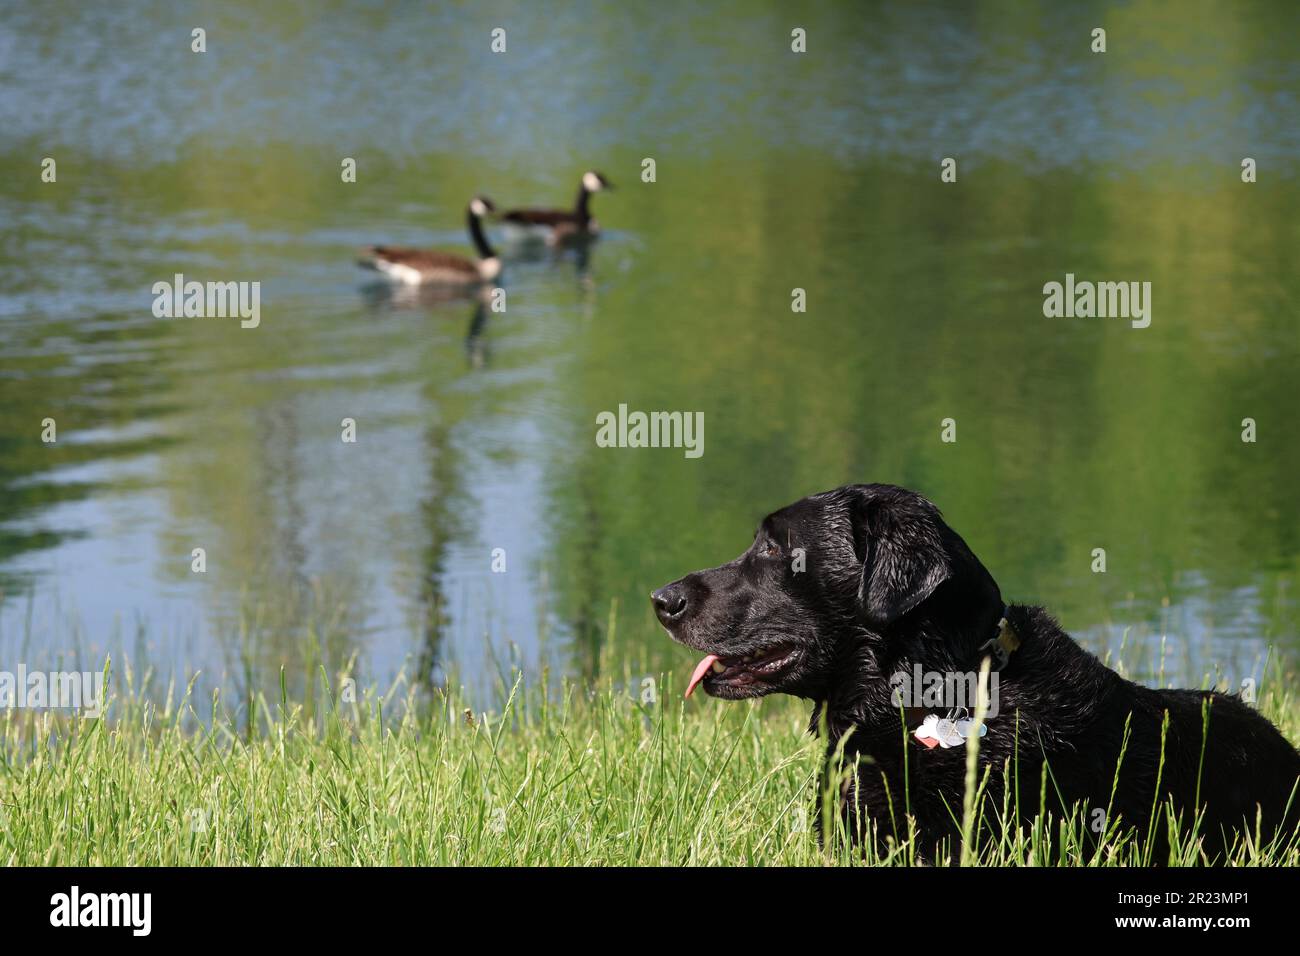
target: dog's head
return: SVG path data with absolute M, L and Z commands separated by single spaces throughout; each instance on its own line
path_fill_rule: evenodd
M 864 642 L 888 640 L 892 632 L 909 625 L 915 629 L 931 622 L 944 631 L 968 629 L 975 634 L 1002 610 L 997 584 L 954 531 L 945 524 L 937 508 L 919 494 L 889 485 L 851 485 L 803 499 L 764 518 L 749 549 L 726 565 L 693 573 L 653 592 L 652 601 L 658 618 L 675 640 L 705 653 L 688 686 L 687 696 L 700 683 L 711 696 L 733 699 L 783 692 L 811 698 L 823 697 L 836 678 L 836 666 Z

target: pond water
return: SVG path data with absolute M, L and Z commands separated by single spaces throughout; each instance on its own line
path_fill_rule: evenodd
M 1297 408 L 1299 6 L 1138 4 L 1092 12 L 1045 5 L 677 4 L 464 5 L 64 3 L 6 5 L 0 29 L 0 655 L 94 663 L 109 652 L 175 675 L 200 667 L 214 680 L 267 684 L 320 664 L 385 681 L 397 671 L 487 683 L 516 666 L 589 679 L 612 667 L 689 668 L 648 611 L 652 587 L 740 552 L 762 515 L 806 494 L 857 481 L 897 482 L 929 495 L 1016 601 L 1047 604 L 1091 648 L 1137 647 L 1136 673 L 1258 675 L 1270 645 L 1285 660 L 1298 649 L 1295 584 L 1300 555 Z M 590 253 L 507 262 L 504 313 L 471 300 L 376 296 L 353 263 L 357 246 L 382 241 L 467 251 L 464 205 L 478 191 L 502 205 L 567 204 L 588 167 L 616 184 L 594 204 L 606 234 Z M 260 282 L 261 320 L 155 318 L 151 286 L 181 273 L 188 279 Z M 1151 282 L 1151 320 L 1045 317 L 1043 285 L 1066 278 Z M 596 416 L 619 409 L 703 413 L 704 451 L 599 447 Z M 1108 28 L 1108 52 L 1089 51 L 1094 20 Z M 790 51 L 791 28 L 807 30 L 807 53 Z M 940 181 L 943 158 L 957 159 L 957 183 Z M 42 158 L 57 160 L 57 183 L 41 182 Z M 1258 182 L 1242 183 L 1242 158 L 1257 161 Z M 488 47 L 496 26 L 508 31 L 504 55 Z M 206 53 L 191 52 L 192 28 L 206 29 Z M 357 442 L 341 442 L 342 419 L 357 422 Z M 356 159 L 357 182 L 342 182 L 343 158 Z M 40 441 L 45 418 L 57 422 L 57 442 Z

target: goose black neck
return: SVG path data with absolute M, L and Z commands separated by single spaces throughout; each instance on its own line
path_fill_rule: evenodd
M 473 243 L 481 259 L 496 258 L 496 253 L 488 242 L 482 226 L 481 218 L 471 208 L 467 215 L 468 230 Z
M 585 183 L 581 183 L 575 208 L 575 216 L 585 226 L 590 223 L 591 216 L 589 208 L 589 201 L 591 194 L 588 190 Z

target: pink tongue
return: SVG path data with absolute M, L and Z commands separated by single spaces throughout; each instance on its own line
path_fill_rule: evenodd
M 704 676 L 708 673 L 714 662 L 719 659 L 717 655 L 709 654 L 697 665 L 692 675 L 684 696 L 689 699 L 698 684 L 703 680 Z

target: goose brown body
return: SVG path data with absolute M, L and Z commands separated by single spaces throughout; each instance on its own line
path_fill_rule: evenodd
M 495 208 L 485 197 L 474 197 L 467 210 L 467 229 L 479 255 L 476 259 L 452 253 L 415 248 L 378 245 L 364 249 L 359 264 L 380 273 L 392 281 L 408 284 L 474 285 L 495 280 L 501 271 L 500 261 L 484 235 L 481 218 Z
M 500 218 L 514 234 L 516 238 L 540 239 L 552 245 L 591 239 L 599 234 L 599 226 L 590 210 L 590 198 L 593 193 L 614 188 L 608 179 L 597 171 L 589 171 L 583 175 L 575 204 L 572 209 L 525 208 L 513 209 L 502 214 Z

